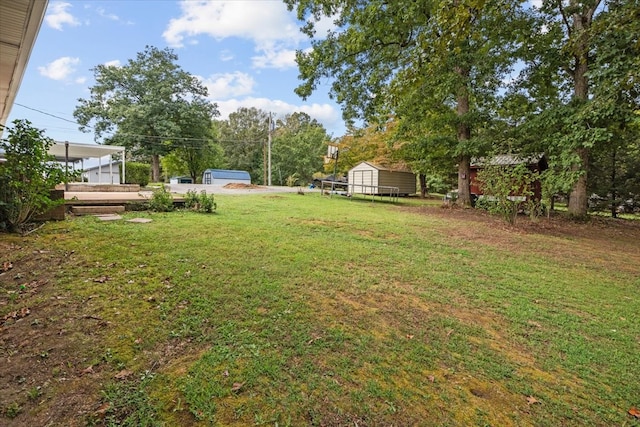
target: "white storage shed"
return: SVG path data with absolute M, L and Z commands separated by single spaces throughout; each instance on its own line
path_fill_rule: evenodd
M 406 196 L 416 193 L 416 177 L 414 173 L 403 170 L 394 170 L 366 162 L 362 162 L 348 171 L 348 190 L 350 194 L 383 195 L 395 196 L 400 195 Z
M 235 170 L 208 169 L 204 171 L 202 183 L 206 185 L 224 185 L 232 183 L 244 184 L 251 185 L 251 178 L 249 173 L 245 171 Z

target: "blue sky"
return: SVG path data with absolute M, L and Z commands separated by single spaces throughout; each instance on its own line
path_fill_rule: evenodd
M 339 107 L 328 98 L 328 85 L 320 88 L 305 102 L 292 91 L 299 84 L 294 50 L 309 48 L 309 42 L 299 30 L 300 23 L 281 0 L 183 1 L 160 0 L 50 1 L 47 11 L 8 121 L 27 118 L 54 140 L 87 143 L 93 142 L 93 133 L 80 133 L 72 115 L 79 98 L 89 98 L 89 88 L 94 84 L 92 68 L 99 64 L 124 64 L 150 45 L 160 48 L 171 47 L 179 58 L 178 64 L 186 71 L 200 78 L 209 89 L 209 99 L 217 103 L 222 118 L 242 107 L 256 107 L 279 116 L 301 110 L 321 122 L 333 137 L 343 136 L 345 129 Z M 332 23 L 328 20 L 320 24 L 328 29 Z

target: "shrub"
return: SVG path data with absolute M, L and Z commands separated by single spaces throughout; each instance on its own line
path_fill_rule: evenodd
M 200 202 L 200 198 L 198 194 L 195 190 L 188 190 L 184 198 L 185 200 L 185 205 L 184 205 L 186 209 L 197 209 Z M 205 190 L 202 191 L 205 192 Z
M 144 163 L 134 162 L 127 162 L 125 165 L 126 170 L 125 171 L 125 184 L 138 184 L 143 187 L 148 185 L 150 179 L 151 169 L 150 165 Z M 122 176 L 122 170 L 120 172 Z
M 202 190 L 200 194 L 193 190 L 188 190 L 185 196 L 185 208 L 193 210 L 204 213 L 213 213 L 217 209 L 217 205 L 213 194 L 207 194 L 206 190 Z
M 481 202 L 480 206 L 485 206 L 489 212 L 500 215 L 511 225 L 515 224 L 517 215 L 525 200 L 534 195 L 530 185 L 536 180 L 538 174 L 531 171 L 523 164 L 514 166 L 489 166 L 478 173 L 478 180 L 482 186 L 486 201 Z M 538 210 L 532 206 L 529 206 L 532 212 Z M 475 203 L 477 207 L 479 201 Z
M 206 194 L 206 190 L 202 190 L 199 199 L 199 211 L 205 213 L 214 213 L 217 208 L 217 204 L 215 203 L 214 194 Z
M 295 173 L 286 178 L 286 185 L 290 187 L 291 187 L 295 186 L 298 181 L 298 175 L 299 174 Z
M 30 122 L 26 120 L 14 120 L 13 127 L 8 130 L 8 139 L 0 141 L 0 147 L 4 150 L 6 162 L 0 163 L 0 229 L 5 229 L 11 231 L 17 231 L 36 215 L 44 212 L 60 203 L 64 203 L 64 200 L 51 201 L 50 190 L 65 179 L 65 171 L 63 166 L 53 161 L 53 157 L 48 155 L 48 150 L 53 143 L 52 139 L 43 136 L 44 131 L 32 127 Z
M 152 211 L 161 212 L 168 212 L 173 210 L 174 206 L 173 202 L 173 198 L 170 192 L 163 186 L 158 189 L 154 191 L 149 202 L 149 207 Z

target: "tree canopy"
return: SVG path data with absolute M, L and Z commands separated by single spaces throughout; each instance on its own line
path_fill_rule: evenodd
M 303 31 L 310 37 L 314 37 L 318 20 L 323 16 L 333 16 L 336 27 L 323 38 L 312 40 L 312 51 L 298 51 L 297 58 L 302 82 L 295 92 L 304 98 L 310 95 L 325 78 L 332 78 L 331 95 L 343 106 L 343 114 L 347 120 L 360 119 L 376 123 L 385 122 L 391 114 L 402 121 L 408 129 L 419 125 L 427 117 L 437 115 L 444 126 L 450 133 L 452 160 L 459 165 L 458 182 L 461 203 L 470 203 L 469 184 L 469 167 L 471 156 L 479 154 L 483 149 L 476 137 L 476 124 L 483 121 L 495 108 L 497 94 L 504 86 L 504 80 L 516 58 L 514 54 L 521 42 L 520 32 L 527 17 L 520 1 L 505 0 L 489 2 L 479 0 L 427 1 L 400 0 L 393 2 L 378 0 L 364 2 L 351 0 L 285 0 L 291 9 L 297 8 L 298 18 L 307 21 Z M 423 138 L 423 144 L 431 141 Z
M 220 139 L 220 143 L 223 148 L 229 168 L 250 172 L 252 182 L 264 182 L 264 165 L 266 157 L 264 149 L 268 139 L 269 114 L 261 109 L 242 107 L 230 114 L 228 119 L 217 122 Z
M 160 156 L 170 153 L 179 141 L 190 140 L 192 147 L 197 141 L 205 145 L 209 137 L 212 118 L 218 115 L 217 106 L 205 100 L 207 89 L 198 79 L 182 69 L 177 63 L 178 58 L 170 48 L 162 50 L 148 45 L 143 52 L 138 53 L 135 59 L 130 59 L 125 66 L 106 65 L 100 64 L 93 68 L 95 83 L 90 89 L 91 95 L 88 99 L 79 99 L 74 114 L 83 131 L 94 131 L 96 140 L 108 144 L 125 146 L 135 154 L 150 158 L 152 167 L 152 180 L 157 181 L 160 176 Z
M 633 151 L 638 136 L 631 129 L 639 109 L 640 6 L 636 0 L 544 0 L 539 7 L 520 0 L 432 0 L 428 1 L 284 0 L 306 24 L 302 29 L 312 40 L 312 50 L 297 52 L 301 83 L 295 92 L 305 99 L 327 79 L 333 81 L 329 94 L 341 104 L 346 119 L 384 124 L 392 117 L 400 122 L 397 134 L 404 157 L 420 172 L 433 169 L 434 161 L 457 163 L 460 200 L 466 204 L 469 196 L 469 162 L 472 157 L 502 150 L 509 152 L 545 151 L 554 166 L 556 189 L 567 189 L 570 213 L 577 216 L 586 214 L 589 189 L 594 188 L 588 179 L 589 170 L 603 168 L 591 164 L 614 154 L 626 156 Z M 315 34 L 322 17 L 332 17 L 335 27 L 326 34 Z
M 305 113 L 296 112 L 276 121 L 276 128 L 273 133 L 272 152 L 272 171 L 276 182 L 283 186 L 288 182 L 297 181 L 304 184 L 311 181 L 314 173 L 322 170 L 324 156 L 326 152 L 329 136 L 322 125 Z

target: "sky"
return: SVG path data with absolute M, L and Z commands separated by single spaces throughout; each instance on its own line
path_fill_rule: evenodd
M 272 113 L 277 117 L 299 111 L 305 112 L 324 125 L 330 135 L 337 137 L 344 135 L 345 127 L 339 106 L 328 98 L 329 85 L 319 87 L 305 102 L 293 92 L 299 83 L 294 51 L 311 47 L 308 38 L 298 30 L 301 24 L 281 0 L 183 1 L 161 0 L 74 0 L 50 1 L 7 124 L 16 119 L 26 119 L 54 140 L 81 143 L 94 143 L 94 134 L 80 132 L 73 116 L 79 98 L 89 99 L 89 88 L 95 83 L 92 68 L 99 64 L 124 65 L 149 45 L 162 49 L 171 48 L 178 57 L 178 64 L 186 71 L 199 78 L 208 88 L 210 101 L 217 103 L 222 120 L 241 107 L 255 107 Z M 321 24 L 320 34 L 331 26 L 331 19 Z

